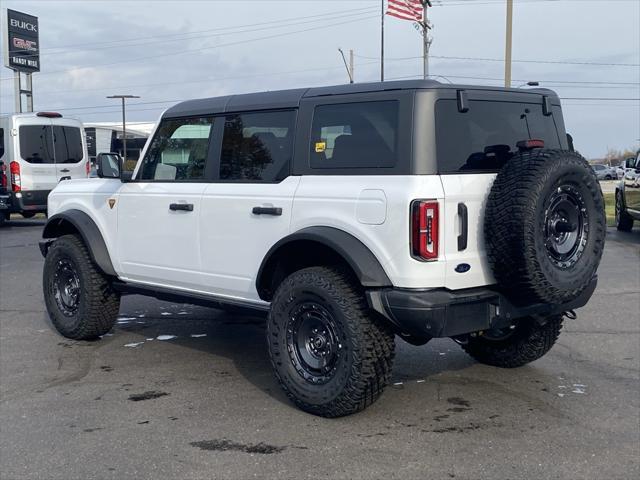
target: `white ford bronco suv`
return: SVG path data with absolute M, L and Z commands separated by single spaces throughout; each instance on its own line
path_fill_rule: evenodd
M 517 367 L 542 357 L 557 340 L 564 316 L 575 317 L 573 310 L 586 304 L 594 290 L 605 237 L 603 197 L 592 169 L 573 148 L 565 131 L 559 99 L 553 91 L 445 85 L 432 81 L 401 81 L 267 92 L 187 101 L 168 109 L 162 116 L 131 178 L 121 176 L 118 162 L 109 157 L 98 161 L 98 179 L 62 181 L 48 197 L 49 217 L 40 247 L 45 259 L 43 283 L 45 301 L 52 322 L 61 334 L 72 339 L 95 339 L 114 327 L 122 294 L 135 293 L 173 301 L 224 307 L 246 307 L 268 313 L 266 332 L 269 354 L 278 380 L 292 401 L 304 411 L 331 418 L 363 410 L 380 396 L 391 375 L 395 335 L 417 346 L 437 337 L 451 337 L 478 361 L 500 367 Z

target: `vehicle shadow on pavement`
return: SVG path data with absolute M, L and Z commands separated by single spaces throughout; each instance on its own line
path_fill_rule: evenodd
M 294 408 L 278 384 L 269 361 L 266 338 L 266 318 L 234 312 L 227 312 L 188 305 L 174 305 L 162 303 L 159 311 L 142 311 L 126 304 L 121 308 L 120 319 L 112 333 L 115 338 L 127 333 L 136 335 L 140 339 L 132 340 L 129 334 L 123 344 L 143 342 L 140 348 L 144 351 L 148 344 L 171 344 L 206 353 L 209 358 L 200 367 L 200 373 L 204 374 L 203 381 L 212 381 L 233 376 L 235 371 L 254 386 L 278 401 Z M 426 346 L 416 347 L 396 338 L 396 357 L 390 389 L 401 390 L 407 384 L 427 382 L 432 378 L 441 374 L 465 369 L 476 364 L 453 341 L 446 339 L 435 340 Z M 163 336 L 176 336 L 168 341 L 157 340 Z M 198 355 L 199 362 L 203 363 L 202 356 Z

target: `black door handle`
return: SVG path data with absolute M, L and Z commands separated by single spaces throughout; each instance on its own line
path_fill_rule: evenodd
M 69 171 L 71 170 L 64 168 L 66 169 L 61 169 L 60 172 L 65 173 L 71 172 Z
M 276 207 L 265 207 L 257 206 L 252 208 L 252 213 L 256 215 L 269 215 L 278 216 L 282 215 L 282 208 Z
M 468 238 L 468 211 L 466 205 L 463 203 L 458 203 L 458 214 L 461 220 L 461 232 L 457 239 L 458 245 L 458 251 L 464 250 L 467 248 Z
M 192 204 L 180 203 L 173 203 L 169 205 L 169 209 L 173 211 L 186 211 L 190 212 L 194 210 L 194 205 Z

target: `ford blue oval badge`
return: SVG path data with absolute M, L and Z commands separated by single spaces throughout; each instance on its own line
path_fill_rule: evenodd
M 469 264 L 465 263 L 460 263 L 462 264 L 457 265 L 455 269 L 456 272 L 459 273 L 465 273 L 469 271 L 471 267 Z

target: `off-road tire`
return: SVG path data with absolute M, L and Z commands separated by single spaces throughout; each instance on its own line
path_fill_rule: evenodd
M 47 252 L 43 273 L 43 288 L 46 307 L 54 327 L 65 337 L 77 340 L 93 340 L 105 334 L 111 330 L 118 316 L 120 303 L 120 295 L 112 287 L 110 278 L 100 272 L 92 261 L 87 248 L 81 239 L 74 235 L 65 235 L 54 241 Z M 77 309 L 73 315 L 66 315 L 57 303 L 54 292 L 54 283 L 59 262 L 64 262 L 76 271 L 79 282 L 79 291 Z
M 363 289 L 350 273 L 340 268 L 330 267 L 312 267 L 297 271 L 286 278 L 278 287 L 272 302 L 267 324 L 267 335 L 269 354 L 276 377 L 289 398 L 302 410 L 322 417 L 339 417 L 355 413 L 362 410 L 377 400 L 390 380 L 395 347 L 394 336 L 390 329 L 370 313 L 364 295 Z M 316 302 L 329 312 L 335 321 L 337 333 L 342 347 L 332 375 L 324 384 L 312 384 L 297 369 L 287 342 L 287 328 L 291 329 L 292 314 L 307 302 Z
M 489 262 L 497 282 L 504 292 L 516 301 L 561 304 L 575 299 L 587 288 L 596 272 L 603 252 L 606 232 L 606 222 L 603 197 L 596 176 L 584 158 L 575 152 L 559 150 L 536 149 L 515 154 L 497 175 L 489 195 L 485 217 L 484 234 Z M 554 262 L 549 253 L 548 216 L 551 200 L 566 188 L 575 193 L 582 205 L 587 219 L 580 219 L 583 236 L 572 264 Z
M 628 232 L 632 230 L 634 221 L 634 219 L 625 211 L 622 193 L 620 190 L 616 190 L 615 205 L 615 210 L 616 226 L 617 230 L 622 231 Z
M 543 325 L 531 318 L 524 318 L 520 320 L 510 335 L 501 340 L 494 340 L 487 336 L 469 337 L 467 344 L 462 344 L 462 348 L 472 357 L 480 363 L 503 368 L 514 368 L 523 366 L 544 356 L 554 345 L 561 331 L 563 319 L 562 315 L 549 317 Z

